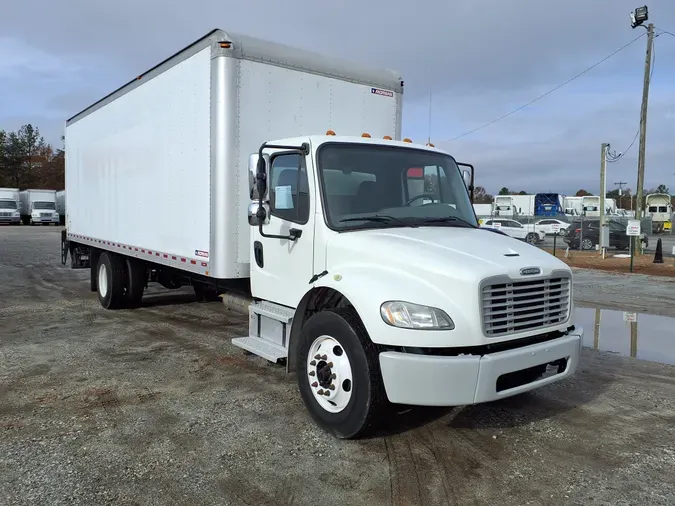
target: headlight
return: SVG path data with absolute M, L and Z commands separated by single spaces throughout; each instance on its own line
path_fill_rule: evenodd
M 20 215 L 19 211 L 15 211 L 14 214 L 15 217 L 20 216 Z
M 441 309 L 400 301 L 389 301 L 382 304 L 380 310 L 381 316 L 384 322 L 394 327 L 412 329 L 447 330 L 451 330 L 455 328 L 454 323 L 450 317 Z

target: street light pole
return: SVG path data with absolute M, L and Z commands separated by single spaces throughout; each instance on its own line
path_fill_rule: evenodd
M 605 210 L 606 186 L 606 170 L 607 152 L 609 148 L 609 143 L 602 143 L 601 148 L 600 194 L 600 224 L 599 247 L 601 254 L 604 250 L 603 248 L 609 247 L 609 244 L 604 244 L 604 231 L 606 227 L 605 218 Z
M 638 169 L 635 210 L 635 218 L 640 221 L 643 216 L 643 195 L 645 163 L 646 137 L 647 115 L 651 68 L 653 40 L 654 36 L 654 27 L 653 23 L 649 23 L 647 27 L 648 37 L 644 73 L 643 90 L 640 119 L 640 133 L 638 163 Z M 636 9 L 632 15 L 631 13 L 632 28 L 635 28 L 648 20 L 648 12 L 647 5 Z M 635 241 L 634 248 L 635 254 L 639 255 L 640 247 L 639 249 L 640 241 Z

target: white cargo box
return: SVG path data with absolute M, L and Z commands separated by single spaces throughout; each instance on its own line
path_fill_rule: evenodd
M 365 69 L 320 55 L 219 30 L 215 30 L 67 121 L 66 126 L 66 190 L 68 197 L 67 229 L 70 240 L 135 256 L 217 278 L 249 277 L 248 158 L 264 141 L 334 131 L 339 135 L 360 135 L 365 131 L 376 137 L 400 138 L 403 83 L 394 71 Z

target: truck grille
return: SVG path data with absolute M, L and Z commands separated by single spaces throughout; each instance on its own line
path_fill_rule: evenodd
M 47 217 L 51 217 L 51 213 L 40 213 L 40 217 L 45 218 Z
M 570 300 L 570 287 L 571 281 L 569 277 L 552 277 L 552 278 L 523 281 L 513 281 L 485 286 L 482 291 L 482 312 L 483 330 L 486 336 L 494 337 L 499 336 L 544 328 L 565 322 L 569 316 Z
M 8 212 L 0 212 L 0 216 L 3 217 L 11 217 L 12 215 L 12 213 Z

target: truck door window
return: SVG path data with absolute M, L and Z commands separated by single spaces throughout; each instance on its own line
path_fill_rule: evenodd
M 448 186 L 447 178 L 443 167 L 432 165 L 434 166 L 416 167 L 408 168 L 405 174 L 407 195 L 406 201 L 422 195 L 428 196 L 425 198 L 420 198 L 409 205 L 413 206 L 419 206 L 431 203 L 437 203 L 442 202 L 456 208 L 456 205 L 447 198 L 453 194 Z
M 270 210 L 272 215 L 291 222 L 301 224 L 307 224 L 309 216 L 309 188 L 306 168 L 303 157 L 295 153 L 278 155 L 272 158 L 270 172 Z

